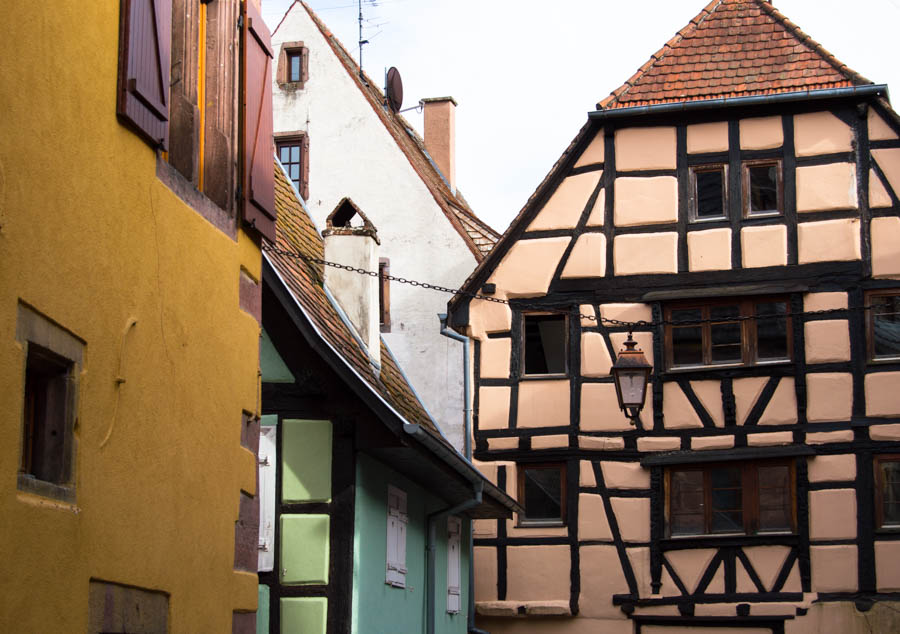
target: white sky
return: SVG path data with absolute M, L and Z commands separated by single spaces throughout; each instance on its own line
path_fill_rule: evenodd
M 501 233 L 517 213 L 586 120 L 586 113 L 629 77 L 707 4 L 708 0 L 633 0 L 629 2 L 602 0 L 363 0 L 364 34 L 363 67 L 372 78 L 382 78 L 386 68 L 396 65 L 404 83 L 404 108 L 415 106 L 420 98 L 452 95 L 459 104 L 456 114 L 457 185 L 476 213 Z M 896 107 L 900 100 L 900 68 L 896 41 L 900 24 L 900 0 L 775 0 L 775 7 L 848 66 L 873 81 L 894 87 Z M 358 13 L 356 0 L 308 0 L 311 7 L 358 60 Z M 263 0 L 263 17 L 273 30 L 293 0 Z M 412 111 L 403 114 L 421 134 L 422 116 Z

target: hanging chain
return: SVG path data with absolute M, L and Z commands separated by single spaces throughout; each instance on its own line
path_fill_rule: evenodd
M 656 326 L 698 326 L 706 323 L 717 324 L 726 324 L 753 320 L 760 321 L 768 319 L 776 320 L 804 316 L 820 316 L 872 310 L 872 305 L 855 308 L 824 309 L 791 314 L 749 315 L 711 319 L 666 320 L 659 322 L 643 320 L 627 321 L 576 312 L 575 317 L 608 326 L 626 328 L 630 330 L 648 330 Z M 262 250 L 267 252 L 345 271 L 426 289 L 499 304 L 512 305 L 509 300 L 488 296 L 475 292 L 451 288 L 368 270 L 278 248 L 264 243 Z M 571 310 L 559 309 L 538 305 L 517 304 L 517 307 L 537 311 L 573 315 Z

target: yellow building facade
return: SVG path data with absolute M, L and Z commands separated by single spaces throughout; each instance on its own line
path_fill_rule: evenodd
M 167 144 L 149 143 L 117 116 L 117 92 L 131 88 L 119 78 L 122 42 L 130 14 L 146 10 L 162 19 L 192 3 L 151 0 L 40 3 L 13 0 L 0 32 L 0 328 L 0 561 L 0 632 L 30 632 L 149 631 L 192 632 L 224 632 L 251 619 L 256 608 L 255 539 L 252 566 L 244 566 L 236 542 L 256 531 L 252 510 L 257 459 L 251 438 L 258 412 L 260 235 L 239 220 L 234 197 L 222 207 L 204 193 L 201 177 L 183 174 L 166 162 L 174 137 Z M 240 177 L 239 117 L 231 117 L 232 164 Z M 236 16 L 247 11 L 239 2 L 217 2 Z M 205 5 L 193 24 L 203 33 L 209 18 Z M 241 95 L 235 72 L 232 104 Z M 162 43 L 166 19 L 156 20 Z

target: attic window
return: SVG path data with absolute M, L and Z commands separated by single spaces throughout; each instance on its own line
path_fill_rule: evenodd
M 691 168 L 691 186 L 690 215 L 692 221 L 701 221 L 722 219 L 726 218 L 726 165 L 708 165 Z
M 567 371 L 566 357 L 567 353 L 567 320 L 565 315 L 547 314 L 528 314 L 523 316 L 523 369 L 525 375 L 565 375 Z
M 745 217 L 782 214 L 782 198 L 781 161 L 762 161 L 744 162 L 743 167 L 744 205 Z
M 308 68 L 309 50 L 302 41 L 282 43 L 276 73 L 276 77 L 279 87 L 283 89 L 302 89 L 309 78 Z

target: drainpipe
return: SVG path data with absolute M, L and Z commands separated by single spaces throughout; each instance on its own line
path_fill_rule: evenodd
M 451 507 L 440 510 L 428 515 L 427 520 L 427 543 L 426 547 L 427 559 L 426 618 L 426 634 L 435 634 L 436 628 L 436 560 L 437 521 L 448 516 L 457 514 L 481 504 L 483 489 L 483 481 L 473 484 L 473 498 Z M 469 570 L 472 571 L 472 563 L 470 559 Z M 471 597 L 471 586 L 469 593 Z
M 469 369 L 470 365 L 470 339 L 458 333 L 447 327 L 447 313 L 438 314 L 441 326 L 440 334 L 463 343 L 464 387 L 464 457 L 471 462 L 472 456 L 471 436 L 472 422 L 472 412 L 470 404 L 470 396 L 471 386 Z M 469 524 L 468 549 L 468 603 L 467 626 L 469 634 L 489 634 L 475 627 L 474 565 L 473 525 L 470 519 Z

